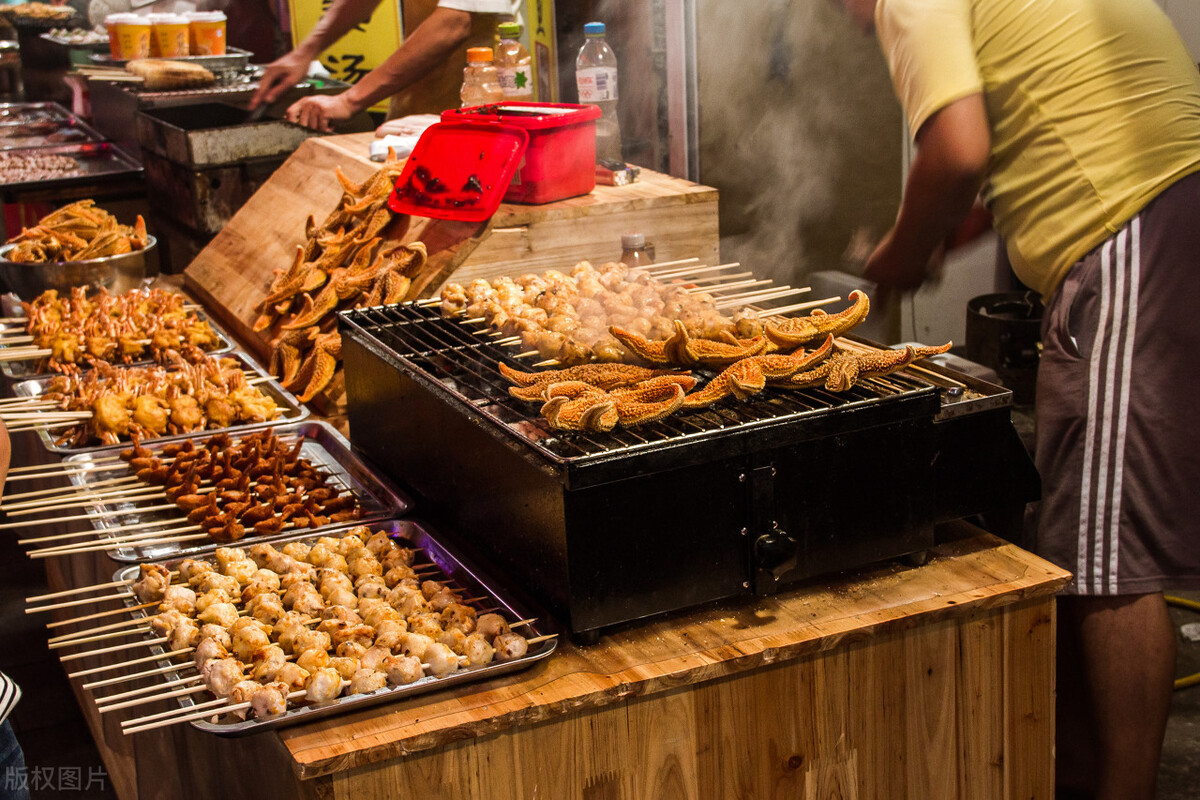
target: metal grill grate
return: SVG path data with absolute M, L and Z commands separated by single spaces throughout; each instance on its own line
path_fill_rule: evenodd
M 490 328 L 483 324 L 470 324 L 441 317 L 438 307 L 407 304 L 353 310 L 342 314 L 343 324 L 428 376 L 478 412 L 554 460 L 573 461 L 634 451 L 663 444 L 705 438 L 760 425 L 891 402 L 898 398 L 938 392 L 938 386 L 904 372 L 861 382 L 847 392 L 838 394 L 819 389 L 793 390 L 769 390 L 742 403 L 725 400 L 707 408 L 680 412 L 660 421 L 631 428 L 619 428 L 607 433 L 565 432 L 552 429 L 538 413 L 538 405 L 515 399 L 508 394 L 509 382 L 497 371 L 500 360 L 518 370 L 529 371 L 531 365 L 513 357 L 521 350 L 516 346 L 498 346 L 489 339 Z M 716 373 L 704 370 L 693 371 L 706 380 Z

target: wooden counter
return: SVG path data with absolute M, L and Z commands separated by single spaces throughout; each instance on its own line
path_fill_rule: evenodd
M 82 703 L 121 798 L 299 797 L 360 799 L 377 797 L 614 799 L 747 797 L 1052 798 L 1054 594 L 1069 574 L 1028 553 L 970 526 L 957 525 L 924 566 L 887 565 L 860 574 L 836 577 L 772 598 L 713 607 L 629 628 L 582 649 L 564 640 L 551 658 L 520 674 L 244 739 L 224 739 L 181 726 L 125 737 L 118 734 L 121 711 L 99 720 L 91 703 Z M 78 557 L 51 566 L 51 583 L 77 584 L 111 574 L 112 564 Z

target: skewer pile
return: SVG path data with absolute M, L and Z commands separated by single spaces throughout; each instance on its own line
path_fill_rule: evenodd
M 205 352 L 220 348 L 222 341 L 210 324 L 187 305 L 182 295 L 160 289 L 134 290 L 114 296 L 103 289 L 89 298 L 86 287 L 76 287 L 67 298 L 50 289 L 31 302 L 24 304 L 26 324 L 22 332 L 0 331 L 0 360 L 23 360 L 46 357 L 46 366 L 55 371 L 70 372 L 78 370 L 80 365 L 94 365 L 101 362 L 129 363 L 150 358 L 161 363 L 168 363 L 182 359 L 194 363 L 203 359 Z
M 87 676 L 157 660 L 174 659 L 176 663 L 115 678 L 103 678 L 83 684 L 89 690 L 178 672 L 182 678 L 96 698 L 102 713 L 205 692 L 215 697 L 195 706 L 123 721 L 126 734 L 197 719 L 224 717 L 230 721 L 276 717 L 299 703 L 326 703 L 346 694 L 366 693 L 437 680 L 459 672 L 525 657 L 530 647 L 553 636 L 526 638 L 512 631 L 535 620 L 508 621 L 496 610 L 475 607 L 487 597 L 466 598 L 453 581 L 432 580 L 436 565 L 417 563 L 418 551 L 398 545 L 386 532 L 358 527 L 341 537 L 289 542 L 279 550 L 265 543 L 248 548 L 218 548 L 211 561 L 183 560 L 172 569 L 159 565 L 142 565 L 138 578 L 75 590 L 100 595 L 29 607 L 27 613 L 103 601 L 137 602 L 132 606 L 51 624 L 57 626 L 153 607 L 159 612 L 51 638 L 55 650 L 138 634 L 152 638 L 64 654 L 62 661 L 162 645 L 168 652 L 72 673 L 71 677 Z M 61 592 L 29 600 L 57 600 L 74 592 Z
M 90 528 L 74 532 L 24 538 L 18 543 L 41 546 L 29 553 L 32 558 L 207 540 L 226 543 L 251 535 L 271 535 L 287 530 L 317 527 L 360 520 L 364 512 L 358 497 L 331 482 L 331 476 L 300 455 L 305 441 L 301 435 L 291 442 L 282 441 L 273 429 L 247 434 L 236 441 L 225 433 L 200 441 L 189 439 L 164 445 L 155 452 L 137 444 L 114 458 L 98 459 L 87 465 L 16 475 L 16 479 L 62 475 L 81 477 L 94 469 L 108 471 L 126 461 L 131 474 L 72 488 L 9 495 L 3 506 L 10 518 L 38 512 L 53 512 L 54 516 L 3 523 L 0 528 L 20 528 L 82 520 L 93 524 L 113 517 L 179 510 L 181 517 L 105 527 L 99 532 L 107 538 L 101 542 L 64 541 L 94 537 L 98 532 Z M 88 505 L 113 505 L 114 509 L 62 517 L 67 508 Z
M 96 444 L 115 445 L 134 436 L 143 439 L 227 427 L 244 423 L 263 423 L 275 419 L 282 411 L 273 399 L 254 386 L 236 359 L 205 356 L 196 364 L 178 362 L 170 367 L 114 367 L 105 363 L 84 374 L 58 376 L 49 381 L 40 395 L 2 405 L 7 414 L 47 411 L 49 402 L 60 412 L 78 412 L 76 422 L 43 425 L 48 428 L 67 428 L 57 435 L 56 444 L 78 447 Z

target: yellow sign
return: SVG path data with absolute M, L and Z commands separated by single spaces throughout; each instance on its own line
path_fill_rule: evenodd
M 320 55 L 319 60 L 335 79 L 353 84 L 373 69 L 380 65 L 400 47 L 401 32 L 398 0 L 384 0 L 376 8 L 366 22 L 355 27 Z M 297 44 L 304 39 L 332 4 L 332 0 L 289 0 L 293 39 Z M 386 112 L 388 103 L 386 99 L 371 109 Z
M 528 48 L 532 56 L 535 91 L 535 99 L 540 102 L 557 102 L 558 90 L 554 5 L 553 0 L 527 0 L 525 34 L 528 40 Z

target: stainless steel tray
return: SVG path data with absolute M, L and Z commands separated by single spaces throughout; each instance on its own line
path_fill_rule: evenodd
M 327 423 L 310 420 L 298 424 L 275 427 L 275 434 L 285 442 L 293 443 L 300 436 L 304 437 L 301 455 L 330 476 L 328 482 L 352 493 L 359 499 L 365 516 L 355 524 L 395 517 L 406 513 L 412 507 L 409 498 L 378 472 L 374 471 L 353 451 L 349 442 Z M 92 521 L 99 541 L 114 538 L 109 528 L 161 520 L 164 527 L 186 525 L 186 515 L 178 508 L 142 513 L 140 509 L 164 505 L 167 501 L 162 497 L 154 499 L 107 502 L 99 501 L 88 509 L 99 512 L 124 512 Z M 108 552 L 109 556 L 118 562 L 133 563 L 171 558 L 181 558 L 212 552 L 223 544 L 211 541 L 197 543 L 133 546 Z M 128 465 L 121 460 L 107 466 L 107 462 L 86 473 L 77 473 L 71 476 L 72 483 L 85 491 L 90 483 L 129 474 Z M 325 531 L 343 527 L 345 522 L 333 525 L 269 535 L 250 534 L 236 545 L 289 539 L 315 531 Z M 98 453 L 85 453 L 65 458 L 64 463 L 89 464 L 96 462 Z M 158 438 L 143 445 L 157 454 L 168 441 Z M 246 429 L 231 435 L 235 442 L 252 430 Z M 192 437 L 199 442 L 207 438 L 209 434 L 197 434 Z M 256 426 L 252 432 L 263 431 L 263 426 Z M 144 532 L 155 530 L 147 527 Z
M 222 722 L 216 716 L 190 722 L 193 726 L 203 731 L 233 737 L 304 723 L 385 703 L 397 702 L 412 696 L 489 679 L 524 669 L 551 655 L 556 648 L 557 638 L 552 638 L 531 646 L 525 656 L 513 661 L 466 668 L 444 678 L 428 676 L 412 684 L 384 688 L 373 692 L 340 697 L 326 703 L 289 709 L 283 714 L 269 719 Z M 486 607 L 495 609 L 510 622 L 526 619 L 535 619 L 521 630 L 527 639 L 557 632 L 543 612 L 525 601 L 513 598 L 510 590 L 441 538 L 424 523 L 413 520 L 393 520 L 367 525 L 372 531 L 385 530 L 404 545 L 423 550 L 444 574 L 431 577 L 436 580 L 452 580 L 471 597 L 485 598 Z M 350 526 L 333 533 L 316 534 L 306 533 L 276 540 L 276 544 L 289 541 L 314 541 L 321 535 L 344 535 Z M 176 672 L 163 674 L 164 682 L 196 674 L 190 662 Z M 130 566 L 117 571 L 113 580 L 130 580 L 138 576 L 138 568 Z M 186 710 L 197 704 L 189 695 L 179 698 L 180 706 Z M 167 568 L 174 568 L 179 559 L 162 562 Z M 146 616 L 145 610 L 131 611 L 131 617 Z M 165 650 L 156 644 L 151 651 L 161 655 Z M 131 594 L 127 606 L 138 603 Z M 164 666 L 173 663 L 164 659 L 160 663 Z
M 205 68 L 214 73 L 233 71 L 244 69 L 248 65 L 251 52 L 234 47 L 227 47 L 227 52 L 222 55 L 202 55 L 170 58 L 166 60 L 196 64 Z M 92 53 L 89 57 L 93 63 L 101 66 L 123 68 L 129 63 L 129 59 L 114 59 L 109 52 Z
M 29 361 L 7 361 L 0 363 L 0 373 L 10 380 L 20 381 L 45 376 L 53 376 L 59 373 L 43 369 L 37 369 L 37 366 L 45 363 L 45 359 Z M 225 330 L 202 310 L 195 310 L 196 315 L 202 320 L 207 321 L 219 338 L 221 343 L 215 350 L 205 351 L 207 355 L 216 356 L 225 354 L 235 350 L 235 344 Z M 152 365 L 156 363 L 153 359 L 147 359 L 132 362 L 126 365 L 122 364 L 118 365 L 136 367 Z M 91 369 L 86 365 L 79 365 L 82 370 Z M 5 348 L 0 346 L 0 354 Z
M 60 155 L 75 159 L 78 164 L 76 171 L 41 179 L 5 182 L 0 177 L 0 190 L 24 190 L 31 189 L 46 190 L 83 183 L 100 178 L 106 178 L 118 175 L 140 173 L 143 167 L 110 142 L 95 142 L 93 143 L 60 145 L 31 148 L 23 148 L 4 151 L 6 157 Z
M 104 142 L 105 137 L 76 116 L 68 114 L 67 116 L 37 122 L 0 124 L 0 150 L 11 150 Z
M 32 102 L 30 103 L 0 103 L 0 127 L 15 125 L 23 125 L 53 122 L 60 123 L 70 119 L 72 115 L 65 107 L 53 102 Z
M 265 380 L 257 385 L 264 394 L 272 398 L 283 411 L 276 419 L 266 423 L 253 423 L 182 434 L 175 434 L 150 440 L 146 442 L 163 442 L 214 434 L 220 432 L 233 432 L 270 426 L 283 425 L 304 420 L 311 416 L 308 408 L 300 403 L 296 397 L 286 390 L 245 353 L 234 349 L 218 357 L 232 358 L 240 362 L 245 371 L 254 373 Z M 37 432 L 44 447 L 50 452 L 64 455 L 109 450 L 128 446 L 124 443 L 115 446 L 99 444 L 81 447 L 62 446 L 55 444 L 55 437 L 44 430 Z M 23 397 L 39 397 L 53 377 L 48 375 L 14 383 L 13 394 Z

